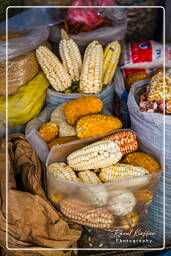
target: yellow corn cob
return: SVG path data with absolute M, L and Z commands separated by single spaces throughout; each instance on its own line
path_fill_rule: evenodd
M 122 132 L 118 132 L 112 135 L 108 136 L 103 139 L 107 140 L 111 140 L 117 142 L 123 155 L 125 155 L 134 151 L 137 150 L 138 146 L 138 144 L 136 136 L 133 132 L 129 131 L 120 131 Z
M 75 127 L 72 126 L 67 123 L 66 118 L 64 114 L 64 107 L 66 103 L 62 103 L 64 104 L 61 104 L 55 108 L 56 109 L 52 112 L 50 120 L 57 123 L 59 127 L 59 137 L 72 136 L 76 136 L 76 134 Z
M 80 78 L 80 88 L 81 92 L 86 93 L 99 93 L 102 89 L 102 85 L 103 65 L 103 49 L 101 44 L 97 41 L 92 41 L 88 46 L 85 52 L 84 57 L 82 70 Z
M 106 46 L 106 47 L 104 51 L 103 69 L 103 84 L 105 84 L 105 85 L 111 82 L 115 72 L 118 64 L 121 51 L 121 47 L 118 41 L 114 41 L 110 43 Z
M 96 184 L 101 183 L 100 179 L 98 177 L 94 172 L 87 170 L 85 171 L 79 172 L 78 175 L 80 179 L 81 179 L 83 183 L 92 184 Z
M 52 175 L 53 176 L 56 178 L 61 179 L 73 181 L 77 181 L 78 183 L 78 180 L 73 170 L 68 166 L 64 163 L 53 163 L 48 166 L 48 170 Z
M 120 194 L 113 197 L 112 197 L 107 206 L 107 209 L 116 216 L 120 217 L 125 215 L 132 211 L 136 204 L 136 199 L 132 192 L 129 191 L 127 192 L 120 191 L 122 192 Z
M 160 171 L 161 168 L 158 162 L 153 158 L 147 154 L 142 152 L 136 152 L 129 154 L 123 158 L 122 162 L 126 164 L 130 164 L 136 166 L 142 167 L 146 169 L 151 173 L 154 173 Z
M 50 50 L 47 47 L 43 46 L 39 46 L 39 47 L 36 51 L 36 55 L 39 63 L 44 73 L 52 87 L 57 91 L 63 91 L 71 86 L 71 78 L 64 68 L 62 64 L 59 60 L 57 56 Z
M 152 200 L 153 196 L 153 195 L 150 190 L 146 189 L 142 189 L 135 191 L 134 194 L 138 202 L 143 202 L 141 203 L 150 202 Z
M 77 122 L 76 127 L 77 138 L 85 138 L 87 137 L 100 135 L 104 134 L 113 130 L 116 130 L 122 128 L 122 122 L 116 117 L 111 116 L 107 115 L 97 114 L 93 114 L 95 115 L 89 115 L 81 117 Z
M 102 169 L 99 175 L 99 178 L 104 182 L 110 182 L 121 179 L 131 178 L 143 176 L 147 174 L 149 174 L 149 172 L 145 169 L 141 167 L 137 167 L 132 165 L 120 164 L 115 164 L 117 165 L 110 166 Z
M 103 105 L 102 101 L 97 97 L 95 96 L 86 96 L 72 100 L 68 102 L 64 105 L 64 113 L 68 123 L 72 125 L 75 125 L 77 121 L 80 117 L 85 115 L 98 113 L 102 111 Z
M 69 37 L 66 32 L 62 29 L 61 32 L 62 39 L 59 44 L 59 50 L 60 56 L 62 60 L 63 65 L 65 69 L 70 75 L 73 81 L 77 81 L 79 80 L 82 66 L 82 58 L 78 47 L 74 41 L 73 39 L 69 38 Z
M 44 140 L 48 142 L 58 136 L 58 125 L 57 127 L 56 123 L 52 122 L 48 122 L 44 124 L 40 127 L 39 132 L 39 134 Z
M 157 74 L 152 77 L 150 84 L 150 88 L 148 94 L 148 100 L 161 100 L 170 101 L 171 99 L 171 74 L 170 74 L 166 72 L 165 77 L 163 71 L 159 71 Z
M 85 225 L 96 228 L 102 228 L 100 229 L 111 228 L 115 222 L 114 218 L 110 212 L 105 209 L 101 208 L 96 208 L 86 203 L 79 201 L 75 199 L 65 199 L 60 202 L 60 208 L 64 215 L 66 216 L 75 222 L 80 224 Z
M 75 136 L 65 136 L 67 137 L 62 137 L 51 140 L 49 144 L 48 145 L 50 149 L 52 146 L 64 144 L 71 141 L 75 140 L 78 138 Z
M 119 223 L 120 227 L 124 229 L 124 230 L 128 230 L 131 229 L 137 225 L 138 225 L 139 218 L 137 213 L 134 211 L 131 212 L 127 214 L 127 215 L 120 218 L 120 222 Z
M 129 92 L 130 89 L 133 84 L 138 81 L 150 78 L 150 75 L 145 72 L 138 72 L 131 74 L 127 77 L 126 82 L 126 90 Z
M 105 140 L 107 141 L 99 141 L 84 147 L 82 149 L 75 151 L 68 156 L 67 159 L 68 165 L 74 169 L 75 170 L 81 170 L 94 169 L 106 167 L 116 163 L 121 159 L 122 155 L 122 154 L 119 147 L 115 142 Z

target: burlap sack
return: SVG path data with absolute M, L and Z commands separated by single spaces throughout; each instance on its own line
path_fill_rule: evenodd
M 75 248 L 77 240 L 78 240 L 81 234 L 81 230 L 80 226 L 71 223 L 67 223 L 63 217 L 56 211 L 47 199 L 43 187 L 43 182 L 45 174 L 44 169 L 35 153 L 32 149 L 29 143 L 25 140 L 25 136 L 21 134 L 14 134 L 9 136 L 8 149 L 8 230 L 8 248 L 21 248 L 21 251 L 8 251 L 10 255 L 34 255 L 38 256 L 39 255 L 43 256 L 47 255 L 56 256 L 61 256 L 68 255 L 63 251 L 42 251 L 41 248 Z M 6 189 L 5 180 L 6 176 L 5 167 L 6 163 L 5 158 L 5 140 L 2 140 L 0 151 L 0 159 L 1 163 L 0 168 L 0 246 L 5 248 L 6 244 Z M 36 247 L 41 250 L 35 251 L 32 251 L 32 247 Z M 22 251 L 22 248 L 30 248 L 30 251 Z

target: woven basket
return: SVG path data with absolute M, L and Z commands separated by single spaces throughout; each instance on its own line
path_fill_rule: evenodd
M 12 59 L 8 61 L 8 95 L 15 94 L 18 88 L 19 87 L 25 84 L 31 80 L 39 71 L 39 67 L 34 50 L 30 52 L 25 54 L 18 57 Z M 0 81 L 0 95 L 5 95 L 6 93 L 6 62 L 0 62 L 0 73 L 2 77 Z

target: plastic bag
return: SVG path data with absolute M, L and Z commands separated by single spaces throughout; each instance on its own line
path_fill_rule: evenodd
M 38 131 L 42 124 L 43 124 L 49 121 L 51 116 L 52 111 L 57 107 L 53 105 L 47 105 L 40 114 L 27 123 L 25 133 L 28 140 L 31 144 L 35 150 L 41 161 L 44 163 L 46 162 L 48 154 L 49 154 L 49 148 L 46 142 L 39 136 Z M 111 115 L 111 113 L 105 108 L 103 108 L 103 112 L 102 113 L 106 115 Z M 81 140 L 84 141 L 85 139 Z
M 8 33 L 11 34 L 17 33 L 22 34 L 21 37 L 10 39 L 8 41 L 8 59 L 14 58 L 37 48 L 41 44 L 47 40 L 49 36 L 49 31 L 48 26 L 50 26 L 63 22 L 65 16 L 57 10 L 53 8 L 45 8 L 36 8 L 26 9 L 22 12 L 9 19 L 8 20 Z M 1 40 L 0 45 L 1 50 L 0 53 L 0 61 L 6 61 L 6 42 Z M 6 22 L 2 22 L 0 25 L 0 34 L 6 34 Z
M 56 106 L 62 103 L 66 102 L 70 100 L 77 99 L 75 98 L 86 96 L 91 94 L 70 93 L 63 93 L 57 92 L 49 88 L 47 91 L 46 100 L 46 104 L 52 105 Z M 109 111 L 113 113 L 114 109 L 114 82 L 111 83 L 111 84 L 106 87 L 103 91 L 95 95 L 98 97 L 102 100 L 105 107 L 109 109 Z
M 100 14 L 99 9 L 95 8 L 91 8 L 94 6 L 110 6 L 114 5 L 114 1 L 112 0 L 102 1 L 104 0 L 96 0 L 92 2 L 91 0 L 85 0 L 87 1 L 79 0 L 74 0 L 72 4 L 73 8 L 69 8 L 67 11 L 66 20 L 69 27 L 69 32 L 72 33 L 76 34 L 80 32 L 85 32 L 90 31 L 104 25 L 104 24 L 109 25 L 111 24 L 110 20 L 106 17 L 104 17 Z M 76 8 L 79 6 L 87 6 L 87 8 Z
M 38 114 L 43 106 L 45 99 L 46 94 L 46 90 L 49 84 L 44 75 L 41 71 L 37 76 L 32 79 L 29 83 L 25 85 L 20 87 L 17 91 L 16 94 L 12 96 L 8 96 L 8 118 L 9 128 L 18 126 L 19 125 L 27 123 L 27 122 Z M 6 113 L 6 96 L 2 96 L 0 99 L 0 116 L 1 124 L 3 127 L 5 123 Z
M 125 88 L 125 85 L 123 76 L 119 68 L 118 68 L 114 78 L 114 86 L 115 90 L 114 103 L 114 112 L 117 117 L 119 117 L 123 124 L 124 129 L 125 128 L 129 128 L 130 126 L 130 118 L 128 109 L 127 105 L 128 93 Z
M 164 151 L 165 153 L 165 173 L 166 187 L 165 202 L 166 200 L 165 209 L 166 213 L 169 213 L 171 211 L 170 202 L 171 180 L 170 169 L 171 171 L 171 163 L 170 159 L 171 149 L 171 128 L 171 115 L 164 115 L 157 113 L 140 112 L 138 104 L 140 92 L 149 84 L 149 80 L 145 80 L 135 83 L 131 88 L 128 99 L 128 106 L 131 119 L 131 128 L 137 133 L 143 147 L 146 152 L 150 152 L 150 150 L 147 146 L 148 144 L 154 147 L 154 148 L 160 152 L 161 157 L 164 157 Z M 152 204 L 149 210 L 149 215 L 148 226 L 151 230 L 151 231 L 156 233 L 155 239 L 157 242 L 161 242 L 163 238 L 163 224 L 164 226 L 163 217 L 163 176 L 162 176 L 156 195 Z M 170 214 L 166 214 L 166 218 L 165 220 L 167 224 L 166 234 L 166 241 L 170 241 L 171 237 L 171 218 Z
M 25 84 L 31 80 L 34 76 L 38 74 L 39 70 L 39 66 L 34 51 L 28 53 L 15 58 L 8 61 L 8 95 L 15 94 L 17 90 L 20 86 Z M 0 62 L 0 72 L 2 75 L 2 77 L 0 81 L 0 95 L 5 95 L 6 93 L 6 62 Z
M 112 26 L 108 27 L 101 27 L 89 32 L 82 32 L 76 35 L 74 34 L 69 34 L 69 35 L 80 47 L 80 48 L 82 52 L 87 45 L 87 44 L 91 42 L 96 39 L 97 40 L 103 45 L 104 45 L 112 41 L 112 40 L 116 40 L 123 41 L 124 39 L 127 27 L 126 20 L 126 10 L 124 9 L 114 8 L 110 7 L 112 8 L 100 8 L 100 12 L 104 14 L 105 17 L 109 17 L 109 18 L 112 22 Z M 52 26 L 50 29 L 50 40 L 53 42 L 58 43 L 60 39 L 60 30 L 58 26 Z
M 109 218 L 109 214 L 113 214 L 114 218 L 115 225 L 111 226 L 110 231 L 118 230 L 118 228 L 124 228 L 120 223 L 122 217 L 126 216 L 130 211 L 137 212 L 139 217 L 137 222 L 135 226 L 138 228 L 142 223 L 142 221 L 146 215 L 148 207 L 150 202 L 139 202 L 136 196 L 137 191 L 144 189 L 148 189 L 153 193 L 158 183 L 160 178 L 161 172 L 158 172 L 140 177 L 132 179 L 119 180 L 115 182 L 98 184 L 88 184 L 69 181 L 54 178 L 47 169 L 49 165 L 55 162 L 66 162 L 66 157 L 72 152 L 83 147 L 92 143 L 92 141 L 88 141 L 84 142 L 80 141 L 70 142 L 64 145 L 58 146 L 54 146 L 51 150 L 48 156 L 46 164 L 47 170 L 47 184 L 48 196 L 52 201 L 57 208 L 59 204 L 62 208 L 65 201 L 65 205 L 70 202 L 73 206 L 73 213 L 78 206 L 83 207 L 84 204 L 87 204 L 87 207 L 91 206 L 89 211 L 86 213 L 91 215 L 94 210 L 98 216 L 99 211 L 103 211 L 107 218 L 106 223 Z M 151 155 L 160 161 L 162 161 L 160 157 L 160 153 L 151 146 Z M 70 216 L 72 220 L 80 222 L 83 220 L 81 219 L 72 219 L 72 210 Z M 119 130 L 115 132 L 123 131 L 124 130 Z M 108 229 L 105 226 L 104 229 Z
M 142 68 L 147 69 L 163 67 L 164 55 L 164 49 L 162 44 L 158 42 L 152 41 L 143 41 L 139 42 L 125 45 L 121 56 L 120 63 L 120 67 L 123 68 L 133 68 L 137 69 Z M 165 50 L 165 61 L 166 67 L 171 67 L 171 45 L 166 45 Z

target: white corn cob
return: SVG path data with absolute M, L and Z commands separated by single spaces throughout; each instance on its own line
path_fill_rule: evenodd
M 61 210 L 64 214 L 66 216 L 70 218 L 74 221 L 80 224 L 85 225 L 96 228 L 110 228 L 113 226 L 114 220 L 112 214 L 105 209 L 101 208 L 95 208 L 86 203 L 78 201 L 79 200 L 73 199 L 65 199 L 60 202 L 60 206 Z
M 111 211 L 115 216 L 123 216 L 127 214 L 132 211 L 136 204 L 136 200 L 132 192 L 120 192 L 122 193 L 117 196 L 113 197 L 110 201 L 109 206 L 107 206 L 107 209 Z
M 39 46 L 37 50 L 36 51 L 36 55 L 39 63 L 45 75 L 49 81 L 49 82 L 56 91 L 63 91 L 71 86 L 71 78 L 64 68 L 62 64 L 56 55 L 50 50 L 47 47 L 43 46 Z
M 94 169 L 106 167 L 116 163 L 121 159 L 122 155 L 122 154 L 118 145 L 116 142 L 106 140 L 102 140 L 89 145 L 82 148 L 82 149 L 75 151 L 68 156 L 67 159 L 68 165 L 75 170 L 81 170 Z
M 103 71 L 103 84 L 105 84 L 105 85 L 111 82 L 114 74 L 116 70 L 118 64 L 121 51 L 121 47 L 118 41 L 114 41 L 110 43 L 109 43 L 106 47 L 104 51 Z
M 82 70 L 80 78 L 80 88 L 81 92 L 86 93 L 99 93 L 102 89 L 102 85 L 103 65 L 103 49 L 101 44 L 97 41 L 92 41 L 88 46 L 85 52 L 84 57 Z
M 64 163 L 52 163 L 52 164 L 48 166 L 48 170 L 55 178 L 67 180 L 73 181 L 77 181 L 77 182 L 79 181 L 73 170 L 68 166 Z
M 73 81 L 79 81 L 82 65 L 82 58 L 78 47 L 74 40 L 70 38 L 69 37 L 66 32 L 62 29 L 61 31 L 62 39 L 59 44 L 59 50 L 60 56 L 62 60 L 63 66 L 64 66 L 66 71 L 69 73 Z
M 116 164 L 116 165 L 105 167 L 107 168 L 102 168 L 100 174 L 99 173 L 99 178 L 104 182 L 111 182 L 120 179 L 133 178 L 143 176 L 149 174 L 149 173 L 150 172 L 145 169 L 144 168 L 131 165 L 123 164 Z
M 83 183 L 92 184 L 97 184 L 101 183 L 100 179 L 98 177 L 94 172 L 87 170 L 85 171 L 79 172 L 78 175 L 80 179 L 81 179 Z

